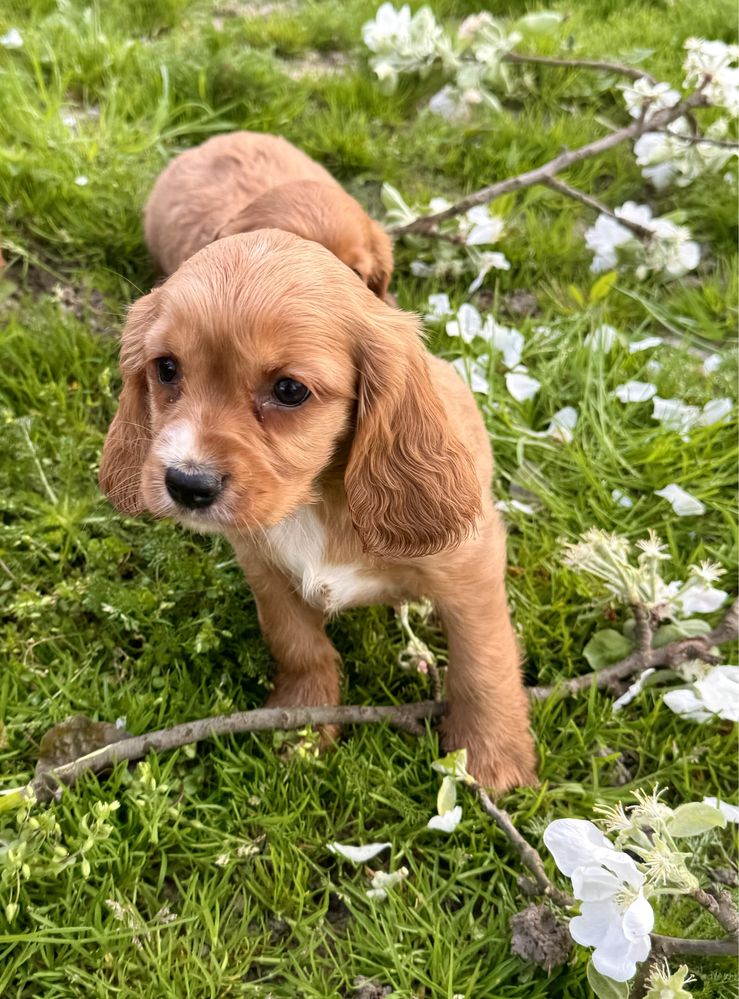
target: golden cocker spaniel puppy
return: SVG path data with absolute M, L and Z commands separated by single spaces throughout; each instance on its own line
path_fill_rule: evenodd
M 217 136 L 177 156 L 158 177 L 145 207 L 144 224 L 146 242 L 153 259 L 166 276 L 174 272 L 183 262 L 207 244 L 225 236 L 268 228 L 280 229 L 323 244 L 356 273 L 377 296 L 385 299 L 393 268 L 392 244 L 388 235 L 323 167 L 280 136 L 243 131 Z
M 424 350 L 416 317 L 391 308 L 369 292 L 324 246 L 275 229 L 219 239 L 193 255 L 165 284 L 132 305 L 123 333 L 120 361 L 124 382 L 119 409 L 105 441 L 100 478 L 102 488 L 119 510 L 170 518 L 195 530 L 221 532 L 230 540 L 255 596 L 262 630 L 278 664 L 271 706 L 338 704 L 341 662 L 323 628 L 326 617 L 346 607 L 429 597 L 436 605 L 449 639 L 448 712 L 442 723 L 445 748 L 467 747 L 469 769 L 482 784 L 501 790 L 535 780 L 535 760 L 517 647 L 506 604 L 504 531 L 491 499 L 492 457 L 487 433 L 471 393 L 451 366 Z

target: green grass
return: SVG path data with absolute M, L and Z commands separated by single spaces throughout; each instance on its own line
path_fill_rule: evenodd
M 4 318 L 0 347 L 0 770 L 5 787 L 31 776 L 43 732 L 72 713 L 125 722 L 132 733 L 263 703 L 270 670 L 250 596 L 226 543 L 115 515 L 95 487 L 101 444 L 117 398 L 116 335 L 127 303 L 154 280 L 141 235 L 141 207 L 155 175 L 173 154 L 213 133 L 241 127 L 280 132 L 320 160 L 377 214 L 383 179 L 409 199 L 458 194 L 542 161 L 603 131 L 595 117 L 620 120 L 620 94 L 580 72 L 541 70 L 523 107 L 489 123 L 453 127 L 421 111 L 439 81 L 405 81 L 390 98 L 379 93 L 362 50 L 359 30 L 376 6 L 357 0 L 215 7 L 201 0 L 84 4 L 9 1 L 0 12 L 0 35 L 15 25 L 25 38 L 22 50 L 0 50 L 0 237 L 9 266 L 0 281 Z M 150 762 L 150 780 L 121 768 L 99 782 L 91 778 L 37 814 L 56 817 L 58 831 L 35 833 L 12 924 L 0 917 L 0 995 L 16 999 L 115 996 L 121 999 L 247 996 L 318 999 L 352 996 L 356 976 L 371 976 L 403 998 L 587 997 L 584 951 L 550 978 L 510 955 L 508 919 L 523 906 L 516 855 L 469 799 L 463 822 L 449 839 L 425 830 L 439 783 L 429 764 L 439 754 L 434 733 L 418 741 L 388 729 L 365 727 L 350 731 L 338 750 L 318 760 L 285 759 L 279 740 L 260 735 L 209 743 Z M 543 385 L 534 401 L 518 405 L 506 393 L 501 370 L 491 370 L 491 395 L 480 400 L 496 451 L 498 494 L 521 485 L 534 494 L 538 515 L 511 514 L 509 593 L 531 683 L 584 672 L 583 646 L 611 617 L 596 604 L 588 582 L 562 566 L 561 544 L 593 524 L 638 539 L 652 526 L 669 542 L 676 577 L 701 558 L 717 559 L 729 570 L 724 587 L 736 593 L 736 419 L 680 437 L 651 421 L 649 404 L 623 406 L 610 393 L 627 379 L 655 380 L 661 395 L 699 404 L 735 392 L 736 202 L 721 177 L 655 196 L 624 148 L 573 169 L 569 179 L 614 206 L 631 197 L 662 213 L 681 207 L 705 252 L 699 271 L 683 281 L 640 283 L 626 274 L 597 306 L 581 307 L 593 282 L 582 234 L 593 215 L 539 187 L 497 204 L 511 219 L 503 247 L 513 266 L 490 283 L 496 316 L 526 332 L 525 362 Z M 698 726 L 678 719 L 653 692 L 614 716 L 607 696 L 595 693 L 535 705 L 533 716 L 543 783 L 504 799 L 517 824 L 537 844 L 549 819 L 590 813 L 595 799 L 626 800 L 633 789 L 665 785 L 672 803 L 736 791 L 735 739 L 724 725 Z M 652 73 L 679 84 L 682 40 L 689 34 L 733 40 L 737 17 L 729 2 L 678 4 L 585 0 L 570 7 L 566 31 L 580 54 L 627 58 L 646 48 Z M 345 662 L 345 698 L 357 704 L 427 697 L 424 681 L 396 665 L 403 635 L 390 609 L 346 613 L 329 627 Z M 384 905 L 367 900 L 367 874 L 330 855 L 327 842 L 386 840 L 394 847 L 374 868 L 408 867 L 409 877 Z M 409 274 L 414 250 L 400 245 L 395 286 L 402 306 L 423 311 L 428 292 L 446 290 L 457 305 L 465 299 L 465 280 L 436 289 Z M 80 863 L 58 872 L 51 858 L 55 842 L 74 852 L 84 847 L 83 819 L 99 799 L 121 805 Z M 731 963 L 695 961 L 696 996 L 734 995 Z M 705 517 L 680 519 L 652 491 L 674 481 L 705 501 Z M 684 904 L 663 910 L 660 930 L 710 936 L 711 922 Z M 581 413 L 572 445 L 530 436 L 568 403 Z M 607 357 L 583 347 L 584 335 L 604 321 L 624 332 L 624 341 Z M 535 294 L 540 314 L 524 321 L 507 317 L 508 296 L 519 288 Z M 313 52 L 344 54 L 345 64 L 331 74 L 299 74 Z M 667 330 L 676 342 L 646 353 L 628 354 L 626 340 Z M 690 349 L 699 343 L 722 352 L 726 363 L 709 378 Z M 478 10 L 478 3 L 438 0 L 436 14 L 454 19 Z M 432 348 L 452 357 L 453 341 L 432 329 Z M 625 511 L 610 499 L 615 486 L 636 501 Z M 708 857 L 725 867 L 730 835 Z M 495 12 L 521 13 L 527 5 L 508 1 Z M 651 357 L 663 364 L 657 376 L 644 368 Z M 170 924 L 157 915 L 165 905 L 177 916 Z M 120 921 L 106 899 L 125 907 Z

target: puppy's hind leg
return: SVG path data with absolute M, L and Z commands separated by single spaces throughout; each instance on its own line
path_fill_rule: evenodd
M 280 572 L 263 564 L 252 564 L 248 566 L 247 578 L 255 597 L 260 625 L 265 639 L 278 665 L 274 680 L 274 688 L 267 701 L 267 707 L 284 707 L 336 705 L 340 703 L 340 656 L 324 631 L 324 616 L 321 611 L 309 605 L 295 592 L 287 578 Z M 322 726 L 321 731 L 321 743 L 326 746 L 339 735 L 339 726 Z

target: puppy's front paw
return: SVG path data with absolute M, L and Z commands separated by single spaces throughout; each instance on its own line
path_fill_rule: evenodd
M 314 682 L 281 678 L 277 676 L 273 690 L 264 705 L 269 708 L 286 708 L 332 706 L 339 704 L 339 691 L 332 687 L 319 685 Z M 341 730 L 340 725 L 320 725 L 315 727 L 319 736 L 318 749 L 323 751 L 333 746 L 340 738 Z
M 460 734 L 443 725 L 443 745 L 448 752 L 462 748 L 467 748 L 467 772 L 483 787 L 499 794 L 520 786 L 532 786 L 538 783 L 534 750 L 531 738 L 527 731 L 521 734 L 520 742 L 515 745 L 506 745 L 494 740 L 481 740 Z

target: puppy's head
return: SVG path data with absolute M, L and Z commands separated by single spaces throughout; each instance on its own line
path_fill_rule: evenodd
M 356 273 L 369 289 L 381 299 L 385 299 L 393 270 L 392 244 L 387 232 L 367 215 L 359 204 L 338 185 L 311 181 L 295 181 L 272 188 L 251 203 L 222 227 L 216 238 L 270 228 L 283 230 L 322 244 Z
M 418 556 L 458 543 L 471 528 L 480 509 L 480 490 L 469 454 L 454 435 L 431 381 L 415 318 L 385 306 L 322 246 L 283 232 L 264 230 L 217 241 L 193 256 L 167 282 L 132 306 L 122 337 L 121 366 L 124 382 L 118 411 L 105 441 L 100 476 L 101 488 L 121 511 L 133 514 L 146 510 L 201 530 L 258 532 L 317 499 L 325 474 L 342 475 L 353 523 L 367 551 L 383 556 Z

